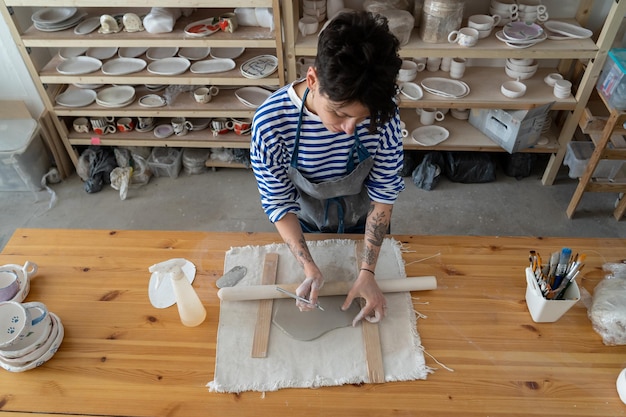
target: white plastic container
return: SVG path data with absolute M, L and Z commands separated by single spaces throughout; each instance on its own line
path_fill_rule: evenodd
M 582 177 L 589 161 L 595 148 L 593 142 L 587 141 L 572 141 L 567 144 L 567 151 L 564 159 L 563 164 L 569 167 L 569 178 L 578 178 Z M 613 160 L 602 159 L 598 163 L 593 174 L 593 178 L 600 178 L 609 180 L 614 179 L 620 170 L 624 162 L 623 160 Z
M 527 283 L 526 300 L 529 311 L 534 322 L 554 322 L 561 318 L 570 308 L 580 300 L 580 291 L 575 281 L 572 282 L 565 293 L 564 300 L 556 300 L 546 299 L 542 294 L 531 268 L 526 268 L 526 277 Z
M 0 191 L 38 191 L 42 189 L 41 180 L 51 166 L 51 160 L 40 137 L 38 123 L 33 119 L 18 119 L 16 120 L 0 120 Z

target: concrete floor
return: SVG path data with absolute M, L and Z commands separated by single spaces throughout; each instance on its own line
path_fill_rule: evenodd
M 49 192 L 0 192 L 0 250 L 4 246 L 16 228 L 139 229 L 266 232 L 275 230 L 261 209 L 254 179 L 251 171 L 243 169 L 219 169 L 196 175 L 187 175 L 182 172 L 177 179 L 163 178 L 152 178 L 147 185 L 129 191 L 127 199 L 121 200 L 117 191 L 108 186 L 99 193 L 89 194 L 84 191 L 81 179 L 76 175 L 50 186 L 57 198 L 56 206 L 48 210 Z M 496 182 L 481 184 L 452 183 L 444 177 L 432 191 L 422 190 L 414 185 L 410 176 L 405 178 L 406 188 L 395 205 L 392 222 L 392 233 L 397 234 L 535 236 L 582 237 L 613 237 L 626 238 L 626 221 L 617 222 L 611 214 L 618 194 L 612 193 L 585 194 L 572 220 L 567 218 L 565 211 L 578 181 L 568 178 L 566 169 L 560 173 L 554 186 L 542 186 L 540 178 L 545 165 L 536 165 L 534 174 L 518 181 L 498 171 Z

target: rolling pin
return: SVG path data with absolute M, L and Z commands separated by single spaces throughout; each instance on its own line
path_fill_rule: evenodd
M 288 296 L 276 290 L 277 286 L 294 293 L 300 284 L 296 283 L 295 284 L 263 285 L 227 287 L 219 289 L 217 294 L 220 299 L 226 301 L 236 301 L 287 298 Z M 430 290 L 436 289 L 437 285 L 435 276 L 424 276 L 422 277 L 414 277 L 399 279 L 389 279 L 377 280 L 377 284 L 383 293 L 394 292 L 400 292 Z M 334 282 L 325 282 L 320 291 L 320 296 L 347 295 L 353 284 L 353 281 L 336 281 Z

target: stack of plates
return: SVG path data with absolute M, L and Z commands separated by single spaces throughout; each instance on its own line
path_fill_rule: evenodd
M 90 89 L 68 89 L 63 93 L 57 96 L 55 100 L 57 104 L 67 107 L 84 107 L 89 105 L 95 101 L 97 94 L 94 90 Z
M 27 336 L 11 345 L 0 350 L 0 367 L 11 372 L 23 372 L 34 368 L 40 366 L 52 358 L 59 348 L 64 337 L 64 328 L 59 317 L 52 312 L 48 312 L 43 319 L 31 327 L 30 332 Z
M 592 31 L 575 24 L 559 21 L 550 20 L 545 22 L 544 26 L 548 31 L 548 39 L 557 40 L 580 39 L 584 39 L 589 38 L 593 35 Z
M 538 24 L 525 22 L 515 21 L 517 22 L 510 22 L 503 27 L 503 30 L 496 33 L 496 38 L 510 46 L 516 48 L 527 48 L 532 46 L 547 39 L 547 35 L 543 29 Z
M 233 69 L 236 67 L 236 63 L 231 59 L 227 58 L 221 59 L 210 59 L 198 61 L 191 65 L 190 70 L 193 73 L 216 73 L 228 71 Z
M 37 10 L 31 17 L 31 19 L 36 29 L 48 32 L 59 31 L 71 28 L 79 24 L 88 15 L 85 13 L 78 13 L 78 10 L 74 7 L 51 7 Z
M 106 75 L 124 75 L 133 73 L 138 72 L 142 70 L 146 67 L 147 63 L 143 59 L 137 58 L 116 58 L 106 62 L 102 67 L 102 73 Z
M 251 79 L 258 79 L 266 77 L 270 75 L 276 71 L 278 64 L 278 60 L 276 56 L 268 55 L 261 55 L 244 62 L 241 66 L 241 74 L 245 77 Z
M 135 88 L 131 86 L 113 86 L 97 92 L 96 103 L 104 107 L 113 108 L 125 107 L 133 102 L 135 98 Z
M 429 77 L 421 80 L 421 86 L 425 91 L 438 96 L 448 98 L 461 98 L 466 96 L 470 93 L 470 88 L 466 83 L 462 81 L 439 77 Z

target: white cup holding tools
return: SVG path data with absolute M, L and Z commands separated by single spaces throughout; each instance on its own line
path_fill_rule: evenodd
M 208 87 L 203 87 L 197 88 L 194 92 L 194 99 L 199 103 L 207 103 L 211 101 L 214 96 L 218 95 L 219 91 L 219 87 L 215 86 L 210 86 Z
M 440 111 L 435 108 L 422 108 L 420 115 L 420 123 L 423 125 L 431 125 L 435 123 L 435 121 L 443 121 L 445 117 L 444 113 Z

